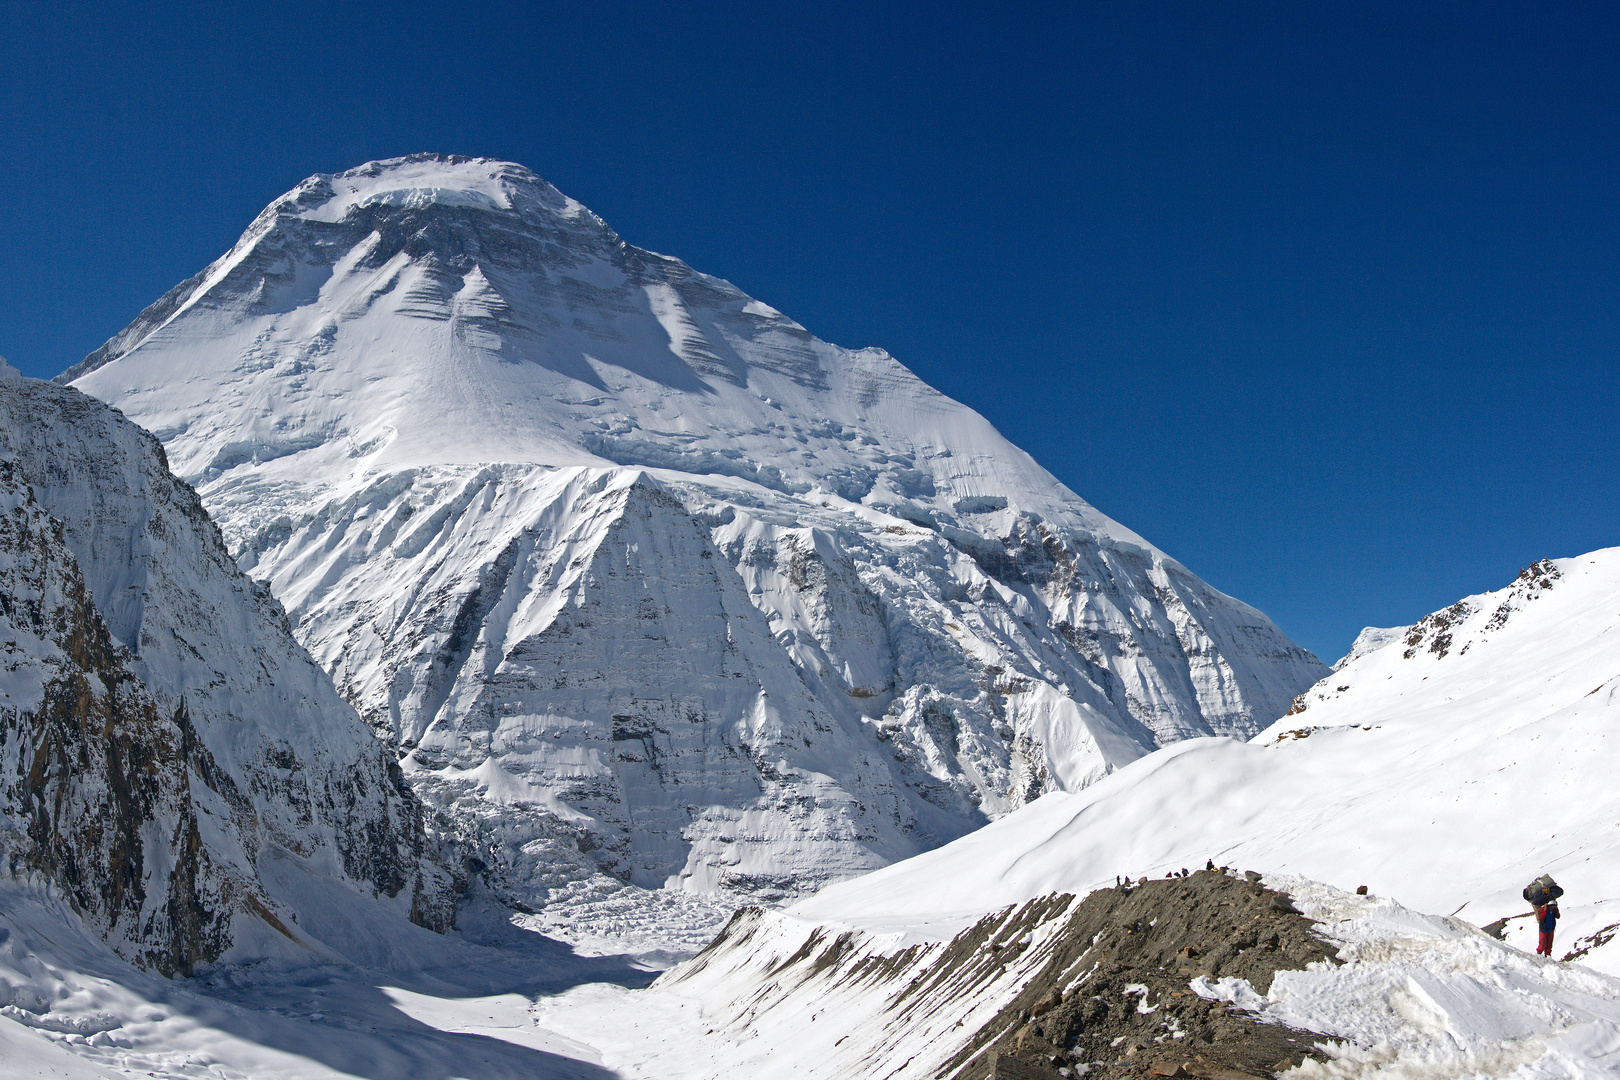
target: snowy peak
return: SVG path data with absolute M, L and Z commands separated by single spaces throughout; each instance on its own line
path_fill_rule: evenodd
M 1012 491 L 1025 511 L 1125 543 L 1149 546 L 1066 491 L 976 414 L 937 393 L 879 349 L 847 351 L 818 341 L 782 314 L 684 263 L 628 246 L 593 215 L 520 166 L 479 160 L 415 156 L 309 179 L 265 210 L 229 254 L 149 308 L 136 322 L 62 377 L 139 415 L 164 441 L 180 475 L 202 484 L 236 468 L 294 456 L 299 474 L 356 467 L 498 461 L 639 466 L 734 477 L 784 493 L 827 495 L 948 522 Z M 161 389 L 180 373 L 216 407 L 212 416 L 195 416 Z
M 1336 671 L 1390 645 L 1401 644 L 1403 658 L 1409 660 L 1422 651 L 1441 659 L 1455 649 L 1461 655 L 1476 642 L 1502 630 L 1512 616 L 1553 587 L 1564 574 L 1559 562 L 1544 558 L 1523 569 L 1508 588 L 1497 593 L 1466 598 L 1447 608 L 1431 614 L 1412 626 L 1385 628 L 1365 627 L 1354 641 L 1349 652 L 1333 665 Z M 1489 610 L 1483 619 L 1473 618 Z
M 1095 511 L 969 408 L 936 392 L 884 351 L 833 346 L 726 282 L 627 244 L 590 212 L 518 165 L 419 155 L 310 179 L 266 209 L 230 253 L 159 301 L 66 377 L 158 435 L 178 473 L 194 482 L 241 564 L 286 604 L 299 636 L 366 719 L 393 741 L 448 831 L 514 900 L 538 908 L 586 869 L 623 881 L 787 895 L 951 839 L 1049 790 L 1082 788 L 1165 742 L 1201 734 L 1254 734 L 1326 670 L 1255 610 L 1213 590 L 1135 533 Z
M 493 160 L 423 154 L 372 163 L 337 175 L 311 177 L 269 208 L 266 214 L 292 213 L 309 220 L 339 222 L 357 210 L 379 207 L 413 210 L 436 205 L 491 211 L 543 212 L 565 221 L 587 223 L 602 232 L 609 232 L 600 219 L 522 166 Z
M 231 250 L 199 274 L 177 286 L 133 324 L 55 381 L 68 383 L 139 347 L 143 341 L 198 303 L 240 301 L 239 280 L 288 260 L 283 243 L 304 222 L 377 226 L 393 216 L 420 227 L 435 220 L 434 209 L 494 212 L 545 223 L 553 228 L 581 232 L 612 246 L 619 239 L 599 218 L 520 165 L 483 159 L 422 154 L 372 163 L 337 175 L 313 175 L 265 208 Z M 380 265 L 402 252 L 410 256 L 467 254 L 465 239 L 443 252 L 446 236 L 427 236 L 395 228 L 395 245 L 384 242 L 380 232 L 361 253 Z M 261 303 L 274 302 L 281 275 L 266 274 L 249 294 Z

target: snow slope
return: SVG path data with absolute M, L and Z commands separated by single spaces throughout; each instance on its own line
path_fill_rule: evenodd
M 42 873 L 122 955 L 168 974 L 215 960 L 318 949 L 298 923 L 304 899 L 323 893 L 331 903 L 379 902 L 398 916 L 441 927 L 451 922 L 454 900 L 448 878 L 427 855 L 420 808 L 389 754 L 295 640 L 277 603 L 236 569 L 194 492 L 168 472 L 156 440 L 103 404 L 74 390 L 23 378 L 0 362 L 0 820 L 0 850 L 11 869 Z
M 1161 744 L 1200 734 L 1253 735 L 1326 670 L 1256 611 L 1209 588 L 1176 562 L 1075 496 L 973 411 L 931 389 L 881 349 L 839 349 L 727 283 L 625 243 L 597 217 L 525 169 L 504 162 L 422 155 L 311 178 L 265 209 L 228 254 L 169 293 L 62 379 L 112 404 L 161 438 L 178 473 L 193 481 L 245 567 L 287 605 L 297 633 L 367 720 L 397 740 L 414 781 L 439 810 L 438 824 L 510 899 L 535 906 L 599 877 L 764 897 L 791 895 L 949 841 L 1049 790 L 1077 790 Z
M 1459 601 L 1350 661 L 1296 701 L 1293 712 L 1249 743 L 1226 738 L 1187 740 L 1135 761 L 1081 792 L 1054 792 L 953 843 L 776 910 L 744 913 L 712 950 L 672 970 L 635 1000 L 635 1024 L 608 1029 L 603 1019 L 628 1005 L 622 990 L 583 987 L 541 1007 L 543 1022 L 564 1031 L 592 1031 L 604 1063 L 631 1077 L 952 1076 L 974 1034 L 1016 998 L 1052 955 L 1074 896 L 1133 877 L 1216 864 L 1264 871 L 1268 885 L 1288 891 L 1348 963 L 1281 974 L 1264 996 L 1239 979 L 1193 980 L 1190 989 L 1332 1039 L 1329 1060 L 1289 1074 L 1312 1077 L 1596 1077 L 1620 1074 L 1620 799 L 1605 767 L 1620 728 L 1620 548 L 1531 565 L 1508 588 Z M 1555 961 L 1529 955 L 1535 939 L 1519 889 L 1544 871 L 1566 886 Z M 1506 919 L 1505 942 L 1477 928 Z M 678 1026 L 702 1035 L 674 1041 L 660 1034 Z
M 908 943 L 901 932 L 878 933 L 780 911 L 744 913 L 721 946 L 671 971 L 645 992 L 590 985 L 539 1002 L 536 1019 L 545 1028 L 592 1041 L 602 1063 L 627 1079 L 714 1080 L 727 1077 L 928 1080 L 984 1075 L 982 1061 L 962 1058 L 978 1034 L 1052 962 L 1076 899 L 1061 896 L 1036 899 L 987 917 L 952 939 Z M 1494 940 L 1460 920 L 1417 913 L 1386 897 L 1360 896 L 1299 877 L 1273 876 L 1267 884 L 1286 890 L 1344 962 L 1279 973 L 1264 996 L 1242 979 L 1190 980 L 1191 991 L 1257 1012 L 1263 1018 L 1322 1035 L 1328 1058 L 1283 1074 L 1301 1080 L 1383 1077 L 1424 1080 L 1471 1076 L 1540 1080 L 1594 1080 L 1620 1072 L 1620 979 L 1577 965 L 1558 965 Z M 1061 972 L 1071 987 L 1084 986 L 1090 969 Z M 1127 997 L 1141 986 L 1103 989 Z
M 244 967 L 219 966 L 190 979 L 170 980 L 133 968 L 92 935 L 54 892 L 36 880 L 0 880 L 0 1076 L 15 1077 L 123 1078 L 131 1075 L 193 1080 L 335 1080 L 359 1076 L 381 1080 L 612 1080 L 593 1047 L 534 1026 L 529 1012 L 536 997 L 582 981 L 608 979 L 643 985 L 649 976 L 618 961 L 582 960 L 530 934 L 531 944 L 491 948 L 398 922 L 379 921 L 377 905 L 357 906 L 357 922 L 369 938 L 387 926 L 401 947 L 385 973 L 350 963 L 321 963 L 312 955 Z
M 805 917 L 849 919 L 871 926 L 957 925 L 964 917 L 1048 892 L 1086 890 L 1124 875 L 1154 874 L 1206 861 L 1368 887 L 1420 910 L 1456 913 L 1480 926 L 1527 910 L 1519 891 L 1535 875 L 1548 871 L 1566 887 L 1558 955 L 1611 935 L 1620 919 L 1620 798 L 1604 765 L 1620 743 L 1620 549 L 1534 564 L 1507 588 L 1465 599 L 1416 623 L 1400 641 L 1355 659 L 1298 699 L 1294 711 L 1252 741 L 1196 739 L 1157 751 L 1080 793 L 1056 793 L 945 848 L 858 880 L 831 887 L 793 909 Z M 1620 949 L 1610 944 L 1595 946 L 1582 962 L 1620 974 Z M 1533 947 L 1533 934 L 1522 919 L 1509 925 L 1509 942 Z
M 1332 666 L 1335 671 L 1367 654 L 1394 643 L 1407 635 L 1409 627 L 1402 626 L 1389 628 L 1365 627 L 1353 642 L 1349 651 Z

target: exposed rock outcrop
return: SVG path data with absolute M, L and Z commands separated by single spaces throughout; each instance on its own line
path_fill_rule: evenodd
M 246 954 L 299 940 L 293 908 L 260 878 L 259 859 L 271 851 L 430 927 L 445 928 L 454 920 L 453 883 L 429 856 L 419 805 L 387 752 L 296 642 L 278 604 L 237 570 L 192 489 L 168 473 L 157 441 L 99 402 L 72 390 L 20 378 L 6 368 L 0 387 L 0 842 L 12 872 L 37 871 L 59 887 L 83 917 L 126 956 L 165 973 L 185 973 L 234 949 Z
M 1322 1054 L 1313 1047 L 1323 1037 L 1262 1021 L 1189 990 L 1190 979 L 1244 978 L 1261 995 L 1269 990 L 1275 973 L 1333 960 L 1336 950 L 1321 939 L 1285 894 L 1220 871 L 1200 871 L 1183 878 L 1160 879 L 1091 894 L 1070 913 L 1049 959 L 1020 992 L 962 1048 L 950 1066 L 952 1074 L 966 1080 L 985 1076 L 997 1057 L 1013 1057 L 1035 1075 L 1057 1077 L 1057 1069 L 1086 1065 L 1086 1076 L 1129 1078 L 1196 1076 L 1211 1080 L 1272 1076 Z
M 1136 1080 L 1175 1076 L 1227 1080 L 1274 1076 L 1322 1053 L 1325 1036 L 1284 1026 L 1222 1001 L 1213 986 L 1230 978 L 1252 995 L 1268 991 L 1276 973 L 1336 962 L 1337 950 L 1282 892 L 1225 871 L 1207 871 L 1076 895 L 1051 893 L 983 916 L 950 938 L 906 945 L 891 928 L 869 931 L 753 908 L 740 910 L 706 951 L 662 976 L 651 992 L 680 1000 L 700 999 L 711 1048 L 695 1075 L 725 1075 L 761 1058 L 767 1045 L 804 1056 L 799 1070 L 810 1076 L 884 1076 L 912 1080 L 1059 1080 L 1081 1076 Z

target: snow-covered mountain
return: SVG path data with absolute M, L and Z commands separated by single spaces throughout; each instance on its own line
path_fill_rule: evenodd
M 26 379 L 0 360 L 0 852 L 8 874 L 38 874 L 59 889 L 87 924 L 127 957 L 169 974 L 222 957 L 315 949 L 299 923 L 301 910 L 314 895 L 372 900 L 427 926 L 451 923 L 455 898 L 448 879 L 425 854 L 422 812 L 391 756 L 294 638 L 278 603 L 237 569 L 193 490 L 168 472 L 158 441 L 100 402 L 71 389 Z
M 300 638 L 369 721 L 398 741 L 408 774 L 507 898 L 537 905 L 604 872 L 636 884 L 788 896 L 938 846 L 1051 790 L 1077 791 L 1160 745 L 1197 735 L 1253 735 L 1328 670 L 1253 609 L 1227 597 L 1069 491 L 970 409 L 937 393 L 881 349 L 839 349 L 727 283 L 625 243 L 596 216 L 519 165 L 418 155 L 309 179 L 266 208 L 227 255 L 169 293 L 62 379 L 110 403 L 160 437 L 177 472 L 194 483 L 245 568 L 286 604 Z
M 710 949 L 635 997 L 608 988 L 587 988 L 544 1006 L 543 1023 L 592 1036 L 607 1062 L 626 1077 L 979 1077 L 996 1046 L 1037 1064 L 1013 1075 L 1058 1076 L 1058 1066 L 1141 1075 L 1239 1076 L 1208 1059 L 1229 1035 L 1180 1027 L 1190 998 L 1220 999 L 1269 1022 L 1321 1034 L 1327 1057 L 1286 1076 L 1493 1076 L 1527 1080 L 1610 1077 L 1620 1071 L 1620 799 L 1607 769 L 1620 736 L 1620 547 L 1528 566 L 1509 587 L 1459 601 L 1354 658 L 1297 700 L 1295 712 L 1249 742 L 1207 737 L 1160 749 L 1078 793 L 1054 792 L 953 843 L 777 910 L 741 912 Z M 1308 963 L 1278 955 L 1297 945 L 1219 925 L 1244 870 L 1291 895 L 1338 963 Z M 1519 890 L 1546 871 L 1566 888 L 1552 960 L 1530 955 L 1537 936 Z M 1270 987 L 1228 969 L 1253 956 Z M 1119 1036 L 1099 1058 L 1088 1029 Z M 1101 902 L 1118 914 L 1086 922 L 1083 909 Z M 634 1000 L 634 1023 L 606 1024 Z M 1219 904 L 1206 902 L 1212 882 L 1227 889 Z M 1209 859 L 1232 874 L 1199 873 Z M 1119 890 L 1122 875 L 1149 887 Z M 1134 903 L 1158 894 L 1158 911 Z

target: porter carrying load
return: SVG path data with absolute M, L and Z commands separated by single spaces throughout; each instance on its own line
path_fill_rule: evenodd
M 1523 892 L 1524 898 L 1534 907 L 1540 907 L 1556 900 L 1563 895 L 1564 891 L 1548 874 L 1543 874 L 1526 886 Z

